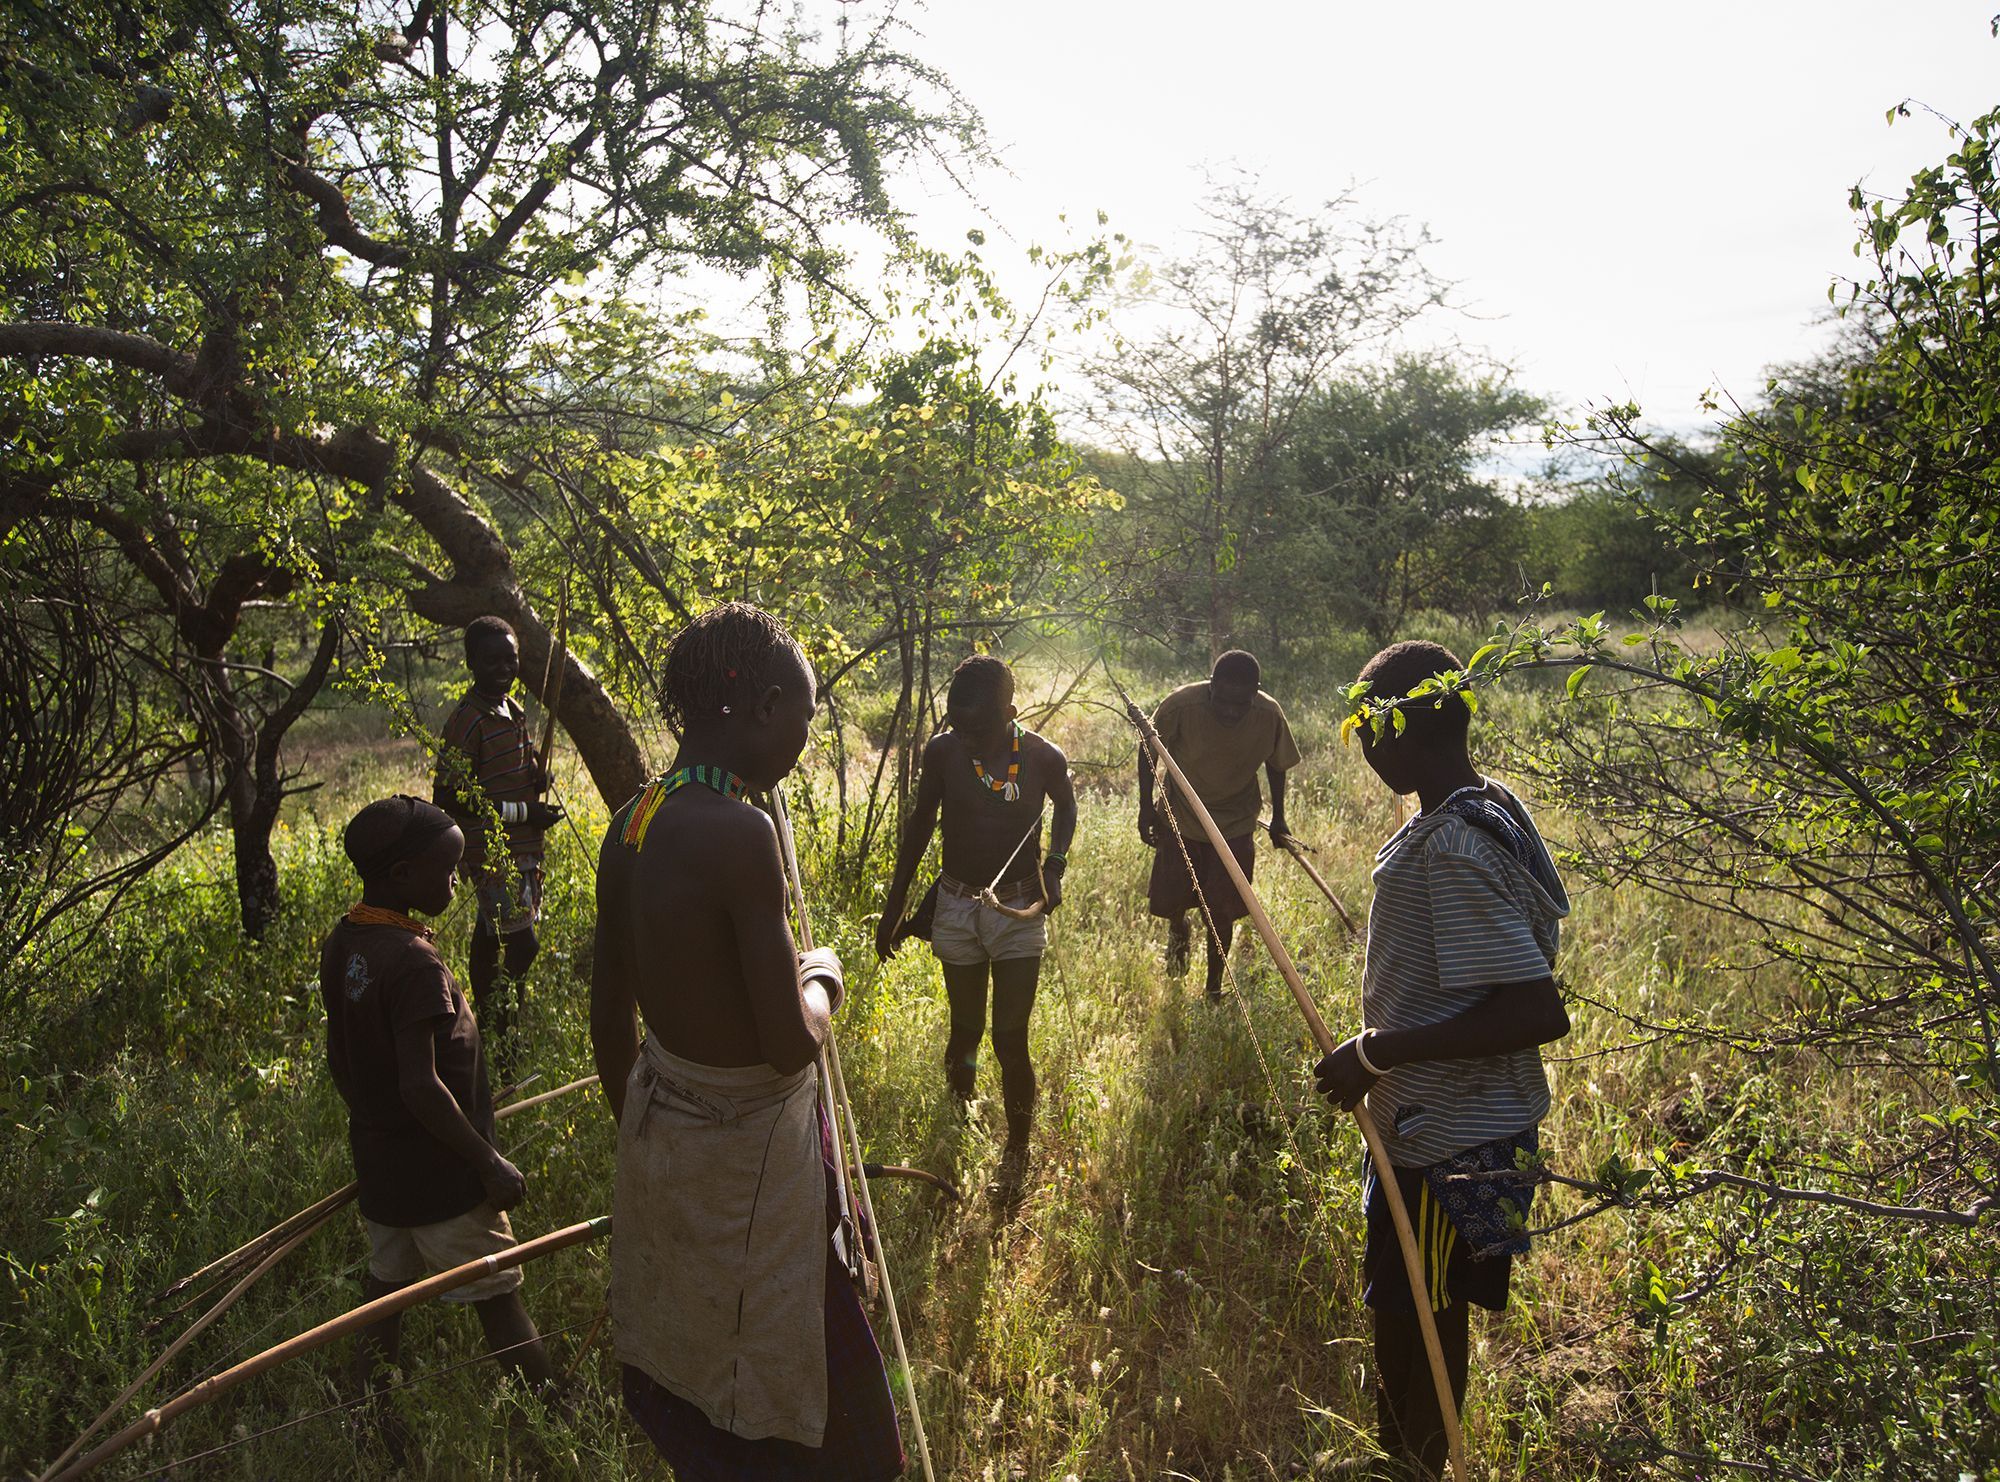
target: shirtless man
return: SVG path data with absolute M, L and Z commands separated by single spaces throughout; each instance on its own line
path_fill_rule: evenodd
M 663 684 L 664 709 L 682 740 L 672 768 L 614 816 L 600 855 L 591 1026 L 596 1065 L 620 1133 L 610 1282 L 613 1326 L 628 1408 L 681 1479 L 892 1478 L 904 1462 L 887 1378 L 858 1296 L 831 1238 L 839 1217 L 829 1132 L 816 1104 L 816 1062 L 842 995 L 839 964 L 829 951 L 796 952 L 779 841 L 770 817 L 744 799 L 789 775 L 804 748 L 816 702 L 814 675 L 794 640 L 771 615 L 735 602 L 701 615 L 673 641 Z
M 1028 1049 L 1028 1027 L 1047 937 L 1045 915 L 1058 907 L 1078 810 L 1065 756 L 1054 744 L 1017 724 L 1012 671 L 997 657 L 977 654 L 958 665 L 947 691 L 947 727 L 926 745 L 914 807 L 902 830 L 897 863 L 877 933 L 877 954 L 886 960 L 895 949 L 913 876 L 942 818 L 942 862 L 931 941 L 942 968 L 951 1012 L 945 1060 L 949 1091 L 963 1102 L 974 1094 L 979 1043 L 985 1032 L 988 976 L 993 988 L 992 1041 L 1000 1069 L 1008 1130 L 1007 1157 L 1014 1171 L 1024 1162 L 1036 1098 L 1036 1080 Z M 994 893 L 1001 902 L 1021 909 L 1045 900 L 1044 914 L 1026 922 L 1011 918 L 978 898 L 995 879 Z M 1054 804 L 1047 855 L 1040 851 L 1040 817 L 1048 804 Z

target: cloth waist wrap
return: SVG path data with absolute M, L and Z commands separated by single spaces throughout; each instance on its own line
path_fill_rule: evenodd
M 618 1143 L 609 1298 L 616 1355 L 700 1409 L 715 1427 L 750 1440 L 776 1437 L 814 1448 L 822 1444 L 828 1413 L 824 1306 L 828 1241 L 825 1186 L 816 1111 L 817 1067 L 783 1076 L 767 1065 L 725 1069 L 697 1064 L 665 1052 L 648 1035 L 629 1078 Z

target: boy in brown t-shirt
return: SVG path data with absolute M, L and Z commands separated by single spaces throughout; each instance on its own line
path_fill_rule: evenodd
M 440 1270 L 507 1249 L 515 1243 L 505 1211 L 524 1197 L 525 1180 L 493 1144 L 494 1118 L 478 1024 L 426 928 L 408 913 L 439 914 L 452 900 L 464 837 L 449 815 L 428 802 L 401 795 L 366 805 L 348 824 L 342 842 L 363 883 L 362 899 L 337 923 L 322 947 L 318 980 L 328 1022 L 328 1062 L 349 1113 L 349 1139 L 372 1251 L 363 1290 L 371 1300 Z M 550 1362 L 518 1294 L 522 1273 L 513 1267 L 455 1289 L 440 1300 L 473 1305 L 502 1364 L 541 1389 L 551 1380 Z M 365 1382 L 399 1359 L 400 1317 L 389 1317 L 361 1334 L 360 1357 Z

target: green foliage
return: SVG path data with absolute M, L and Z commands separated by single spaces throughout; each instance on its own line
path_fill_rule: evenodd
M 1201 205 L 1204 219 L 1183 255 L 1143 268 L 1132 285 L 1136 308 L 1159 327 L 1131 336 L 1091 367 L 1099 439 L 1112 459 L 1102 466 L 1132 507 L 1117 536 L 1142 616 L 1183 643 L 1198 633 L 1217 652 L 1260 611 L 1281 610 L 1259 583 L 1282 559 L 1288 497 L 1300 488 L 1289 476 L 1288 460 L 1340 366 L 1442 300 L 1442 288 L 1420 261 L 1425 235 L 1400 223 L 1367 221 L 1350 195 L 1303 213 L 1260 193 L 1254 181 L 1239 179 L 1213 186 Z
M 1540 420 L 1545 403 L 1511 385 L 1503 373 L 1477 374 L 1447 357 L 1400 355 L 1385 366 L 1332 380 L 1302 408 L 1270 522 L 1248 572 L 1246 605 L 1260 612 L 1273 634 L 1288 636 L 1322 627 L 1358 629 L 1384 644 L 1417 612 L 1430 609 L 1484 618 L 1518 584 L 1518 571 L 1528 552 L 1529 516 L 1480 464 L 1510 432 Z
M 95 534 L 94 581 L 151 595 L 144 619 L 185 652 L 238 838 L 267 833 L 284 785 L 270 752 L 292 717 L 284 686 L 317 687 L 269 671 L 271 623 L 246 613 L 280 599 L 324 627 L 358 591 L 403 596 L 428 620 L 455 623 L 499 605 L 524 620 L 521 576 L 479 502 L 509 500 L 550 533 L 561 533 L 577 464 L 604 475 L 603 426 L 672 411 L 631 392 L 664 384 L 683 402 L 703 391 L 695 316 L 660 310 L 683 274 L 764 275 L 776 325 L 796 309 L 818 324 L 858 292 L 826 226 L 852 220 L 901 237 L 883 182 L 887 164 L 916 152 L 977 152 L 977 123 L 935 75 L 892 45 L 886 17 L 843 12 L 834 36 L 789 17 L 598 5 L 587 16 L 532 2 L 408 7 L 284 0 L 276 5 L 111 7 L 79 18 L 31 4 L 8 33 L 0 79 L 0 411 L 13 453 L 0 489 L 0 530 L 31 519 Z M 590 739 L 608 775 L 628 759 L 615 734 Z M 540 568 L 552 543 L 532 540 L 525 555 Z
M 1691 449 L 1674 448 L 1671 461 L 1642 457 L 1626 467 L 1624 479 L 1581 483 L 1526 512 L 1526 565 L 1547 575 L 1557 601 L 1582 610 L 1631 610 L 1654 591 L 1689 603 L 1694 599 L 1694 560 L 1661 531 L 1647 509 L 1664 506 L 1682 511 L 1700 498 L 1701 482 L 1681 477 L 1680 468 L 1700 465 L 1700 455 Z

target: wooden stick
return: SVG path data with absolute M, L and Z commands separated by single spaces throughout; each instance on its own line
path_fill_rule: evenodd
M 830 1034 L 827 1043 L 828 1060 L 832 1069 L 837 1100 L 845 1110 L 847 1130 L 855 1163 L 864 1170 L 857 1182 L 867 1219 L 866 1229 L 874 1240 L 877 1263 L 898 1361 L 903 1370 L 923 1473 L 927 1482 L 936 1482 L 916 1388 L 916 1377 L 909 1358 L 886 1255 L 881 1242 L 881 1230 L 873 1205 L 859 1138 L 835 1042 Z
M 920 1182 L 936 1189 L 953 1203 L 961 1202 L 962 1196 L 958 1188 L 947 1179 L 926 1170 L 907 1166 L 870 1162 L 862 1165 L 862 1170 L 866 1178 L 872 1180 L 880 1178 L 903 1179 Z
M 566 573 L 560 590 L 558 624 L 545 663 L 543 682 L 539 696 L 544 712 L 544 722 L 540 750 L 535 762 L 542 768 L 545 785 L 538 790 L 538 796 L 545 798 L 552 778 L 551 759 L 550 755 L 557 721 L 557 712 L 566 671 L 566 638 L 569 603 L 569 583 Z M 551 692 L 551 669 L 553 669 L 553 696 Z
M 780 835 L 789 892 L 793 903 L 799 942 L 807 952 L 813 949 L 814 940 L 796 860 L 795 841 L 781 787 L 776 785 L 770 790 L 771 815 Z M 841 1150 L 840 1109 L 834 1098 L 827 1054 L 823 1048 L 817 1062 L 821 1089 L 825 1096 L 828 1120 L 835 1144 L 836 1199 L 852 1225 L 855 1240 L 861 1240 L 862 1207 L 850 1181 Z M 859 1265 L 851 1268 L 864 1275 Z
M 453 1268 L 369 1302 L 249 1358 L 197 1384 L 120 1431 L 49 1481 L 73 1482 L 138 1440 L 158 1433 L 184 1412 L 206 1403 L 251 1378 L 285 1362 L 477 1279 L 609 1234 L 611 1219 L 599 1216 Z
M 835 1102 L 843 1114 L 862 1207 L 866 1218 L 865 1229 L 874 1239 L 876 1263 L 899 1364 L 903 1369 L 925 1482 L 936 1482 L 916 1388 L 914 1371 L 910 1364 L 888 1264 L 870 1192 L 866 1165 L 834 1038 L 830 1028 L 822 1053 L 822 1068 L 830 1070 Z M 781 787 L 773 785 L 770 795 L 801 933 L 810 950 L 811 930 L 796 853 L 795 842 Z M 836 1151 L 835 1165 L 838 1169 L 846 1159 Z
M 297 1212 L 223 1256 L 171 1284 L 150 1300 L 155 1303 L 174 1297 L 211 1274 L 256 1258 L 266 1248 L 287 1238 L 302 1225 L 330 1214 L 355 1197 L 358 1192 L 358 1182 L 352 1182 L 312 1205 Z
M 1298 842 L 1287 837 L 1282 844 L 1286 853 L 1302 867 L 1329 902 L 1350 934 L 1356 933 L 1358 929 L 1339 900 L 1321 874 L 1301 850 L 1302 846 L 1294 847 Z
M 256 1259 L 272 1246 L 286 1239 L 303 1225 L 330 1214 L 355 1198 L 359 1191 L 359 1183 L 352 1182 L 312 1205 L 295 1213 L 232 1251 L 177 1281 L 150 1300 L 156 1303 L 177 1295 L 212 1273 L 222 1272 L 224 1280 L 234 1269 Z M 598 1078 L 592 1075 L 530 1098 L 502 1106 L 495 1111 L 496 1121 L 596 1082 Z
M 137 1393 L 196 1337 L 210 1326 L 270 1269 L 330 1219 L 340 1206 L 322 1201 L 325 1206 L 312 1222 L 301 1227 L 243 1278 L 214 1306 L 200 1316 L 103 1410 L 42 1473 L 38 1482 L 49 1482 L 64 1464 Z
M 494 1114 L 496 1121 L 503 1119 L 522 1111 L 535 1107 L 579 1089 L 599 1084 L 599 1077 L 594 1074 L 570 1082 L 534 1096 L 498 1108 Z
M 1431 1307 L 1422 1261 L 1398 1183 L 1365 1100 L 1353 1109 L 1395 1225 L 1419 1319 L 1447 1437 L 1453 1476 L 1460 1482 L 1468 1482 L 1461 1427 Z M 1213 819 L 1165 747 L 1148 718 L 1133 704 L 1105 663 L 1106 672 L 1162 769 L 1171 777 L 1190 806 L 1239 893 L 1252 920 L 1293 995 L 1322 1054 L 1332 1054 L 1338 1043 L 1327 1028 L 1293 961 Z

